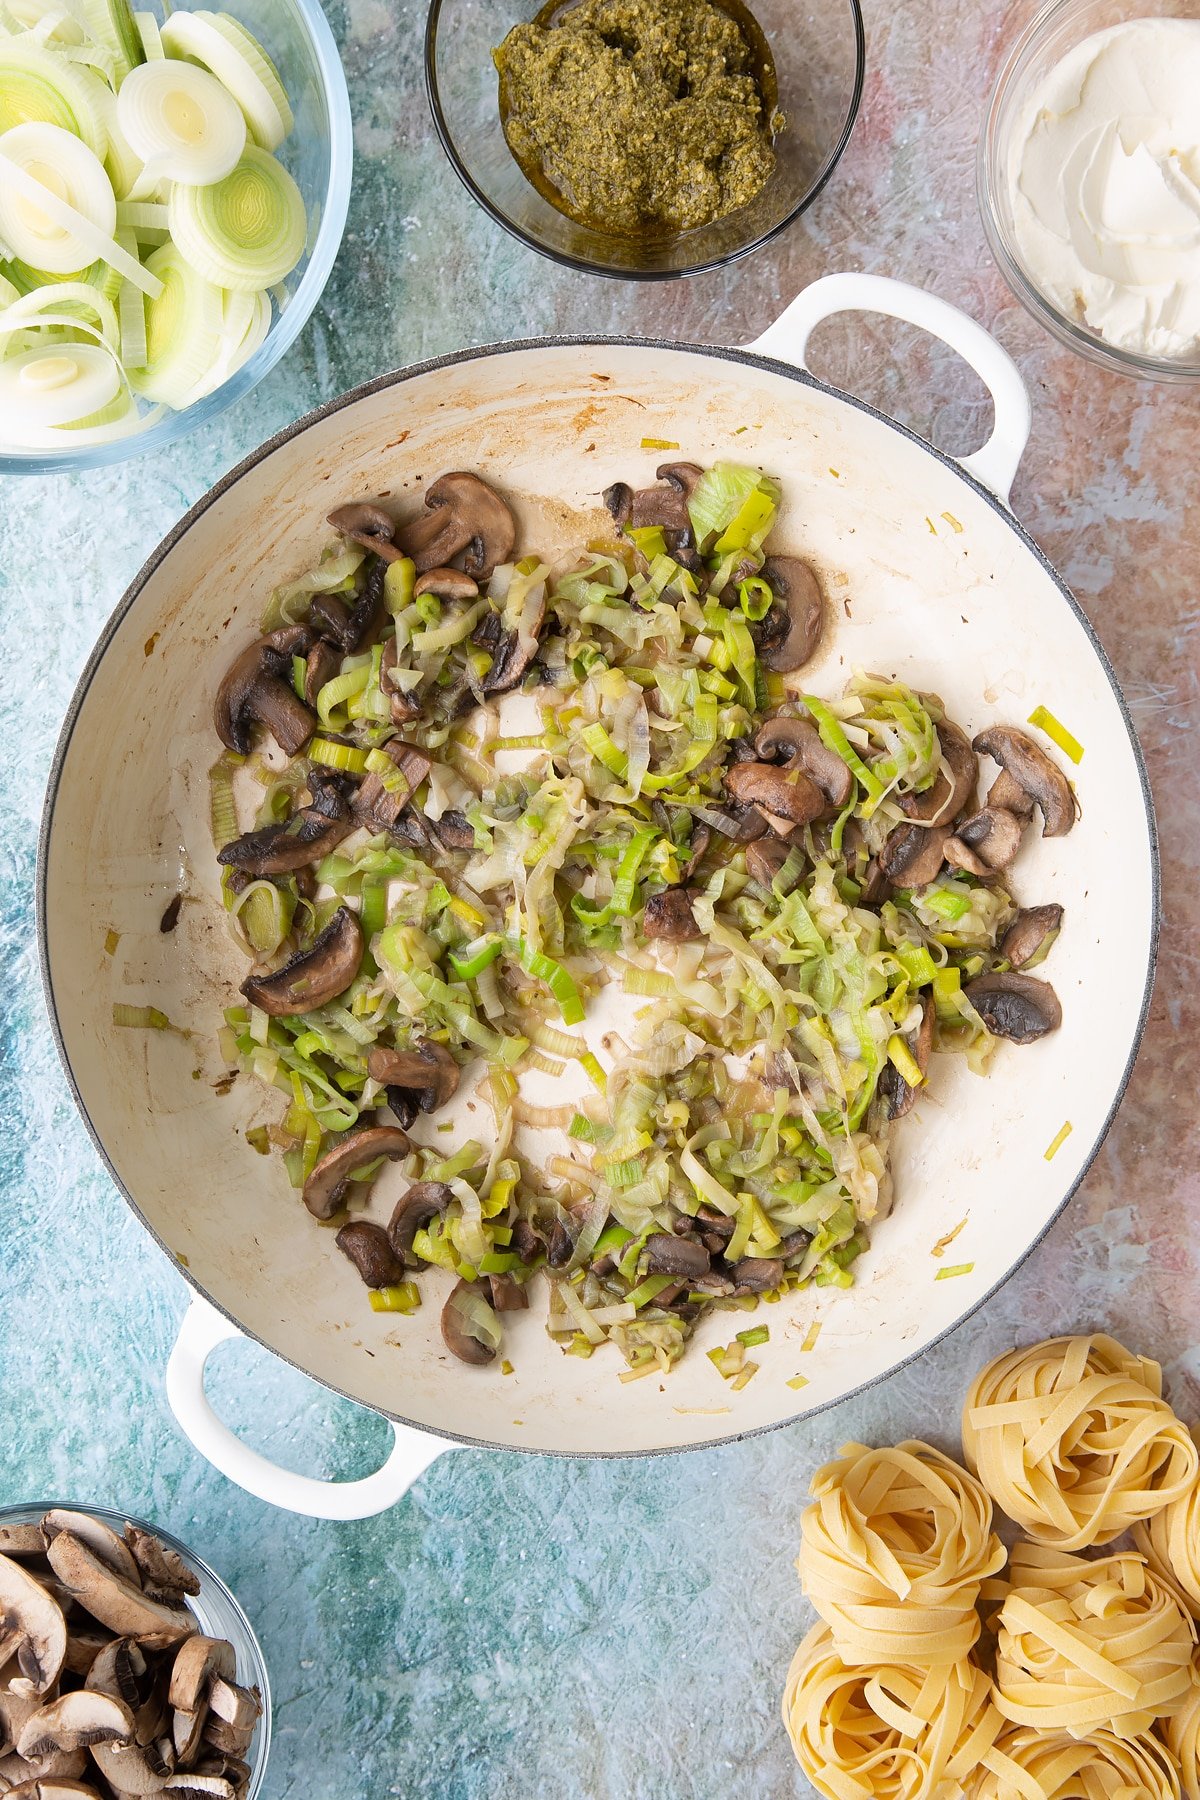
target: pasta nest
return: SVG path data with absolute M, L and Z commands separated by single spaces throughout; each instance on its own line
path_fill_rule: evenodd
M 927 1444 L 911 1440 L 892 1448 L 868 1449 L 854 1442 L 844 1447 L 840 1457 L 817 1471 L 810 1488 L 815 1502 L 803 1514 L 801 1551 L 796 1564 L 805 1592 L 830 1630 L 839 1656 L 847 1664 L 905 1663 L 954 1664 L 967 1657 L 981 1630 L 976 1608 L 982 1582 L 1005 1565 L 1005 1548 L 992 1529 L 992 1505 L 983 1487 L 958 1464 Z
M 1151 1736 L 1123 1739 L 1102 1728 L 1079 1740 L 1064 1734 L 1047 1734 L 1027 1728 L 1009 1728 L 985 1754 L 985 1765 L 967 1787 L 968 1800 L 1180 1800 L 1179 1776 L 1169 1753 Z
M 1106 1543 L 1186 1495 L 1200 1468 L 1196 1444 L 1162 1397 L 1161 1369 L 1154 1361 L 1133 1355 L 1107 1334 L 1088 1337 L 1062 1337 L 997 1358 L 972 1382 L 963 1412 L 964 1456 L 999 1507 L 1033 1539 L 1071 1552 Z
M 1200 1651 L 1192 1661 L 1192 1682 L 1183 1705 L 1160 1727 L 1162 1736 L 1181 1767 L 1182 1789 L 1188 1800 L 1200 1800 Z
M 1200 1474 L 1187 1490 L 1147 1521 L 1134 1526 L 1134 1540 L 1156 1573 L 1173 1582 L 1194 1615 L 1200 1619 Z M 1192 1432 L 1193 1441 L 1198 1443 L 1197 1434 Z
M 996 1621 L 995 1704 L 1014 1723 L 1084 1737 L 1103 1724 L 1122 1737 L 1133 1737 L 1186 1703 L 1192 1682 L 1191 1661 L 1196 1641 L 1196 1628 L 1172 1589 L 1159 1579 L 1138 1552 L 1121 1552 L 1092 1562 L 1038 1545 L 1020 1544 L 1013 1550 L 1009 1579 Z
M 991 1703 L 989 1679 L 970 1661 L 928 1669 L 886 1663 L 849 1669 L 837 1655 L 829 1628 L 820 1623 L 802 1640 L 789 1669 L 781 1710 L 798 1762 L 816 1790 L 828 1800 L 958 1800 L 964 1784 L 1003 1724 Z

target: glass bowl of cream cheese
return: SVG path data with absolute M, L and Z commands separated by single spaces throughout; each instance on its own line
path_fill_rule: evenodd
M 980 203 L 989 242 L 1006 279 L 1026 308 L 1065 343 L 1097 363 L 1133 376 L 1178 381 L 1200 380 L 1200 0 L 1053 0 L 1014 42 L 991 98 L 979 154 Z

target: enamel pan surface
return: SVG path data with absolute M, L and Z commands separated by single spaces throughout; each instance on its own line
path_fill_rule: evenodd
M 256 1339 L 331 1388 L 400 1420 L 466 1441 L 571 1454 L 633 1454 L 710 1444 L 808 1415 L 887 1375 L 966 1317 L 1012 1272 L 1061 1211 L 1094 1157 L 1126 1084 L 1148 1004 L 1158 910 L 1153 810 L 1133 729 L 1111 670 L 1079 606 L 1009 513 L 956 465 L 892 422 L 789 367 L 749 353 L 626 340 L 546 340 L 466 353 L 388 376 L 329 404 L 269 442 L 194 507 L 151 558 L 114 613 L 82 677 L 63 730 L 49 788 L 39 867 L 39 925 L 50 1014 L 74 1095 L 97 1146 L 131 1207 L 196 1288 Z M 929 1091 L 898 1131 L 894 1156 L 896 1201 L 850 1291 L 803 1291 L 770 1310 L 771 1342 L 755 1353 L 761 1373 L 738 1395 L 719 1381 L 703 1350 L 731 1336 L 731 1315 L 717 1314 L 670 1376 L 620 1384 L 616 1353 L 564 1358 L 544 1334 L 542 1294 L 505 1326 L 513 1376 L 461 1366 L 443 1350 L 437 1322 L 447 1277 L 423 1275 L 424 1306 L 411 1321 L 370 1312 L 358 1276 L 288 1187 L 282 1165 L 247 1148 L 244 1130 L 278 1114 L 282 1101 L 241 1080 L 223 1094 L 216 1030 L 245 968 L 225 929 L 207 820 L 212 698 L 227 664 L 254 636 L 271 587 L 317 560 L 335 504 L 370 494 L 411 513 L 427 483 L 449 468 L 472 468 L 503 489 L 519 514 L 521 544 L 552 557 L 596 534 L 609 481 L 647 481 L 664 452 L 641 448 L 644 437 L 678 444 L 680 458 L 752 460 L 782 479 L 785 503 L 774 544 L 812 559 L 826 584 L 832 626 L 804 685 L 835 694 L 856 665 L 892 674 L 939 695 L 969 732 L 1049 706 L 1086 748 L 1075 779 L 1082 818 L 1064 840 L 1027 835 L 1014 882 L 1023 903 L 1063 902 L 1067 921 L 1048 970 L 1064 1007 L 1061 1031 L 1029 1048 L 1001 1045 L 988 1079 L 973 1077 L 958 1058 L 937 1058 Z M 153 1003 L 193 1035 L 113 1029 L 113 1002 Z M 393 1169 L 378 1181 L 370 1213 L 386 1219 L 402 1180 Z M 177 891 L 186 896 L 176 932 L 162 936 L 158 919 Z M 965 1219 L 951 1250 L 938 1261 L 932 1247 Z M 1072 1129 L 1050 1162 L 1044 1153 L 1068 1121 Z

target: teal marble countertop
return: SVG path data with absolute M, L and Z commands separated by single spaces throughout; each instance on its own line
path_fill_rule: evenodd
M 0 485 L 0 679 L 5 727 L 0 773 L 0 1235 L 0 1503 L 53 1496 L 107 1504 L 161 1521 L 224 1574 L 260 1633 L 275 1688 L 275 1737 L 266 1800 L 526 1800 L 749 1800 L 807 1793 L 777 1718 L 783 1674 L 806 1619 L 792 1565 L 808 1475 L 847 1438 L 950 1437 L 967 1378 L 986 1356 L 1021 1339 L 1104 1326 L 1163 1361 L 1180 1411 L 1200 1418 L 1200 1209 L 1197 722 L 1200 529 L 1195 483 L 1195 399 L 1187 390 L 1119 381 L 1071 357 L 1018 309 L 987 257 L 974 198 L 974 149 L 988 84 L 1019 9 L 1001 0 L 866 0 L 870 69 L 862 117 L 840 171 L 809 215 L 767 251 L 727 272 L 649 289 L 559 271 L 506 237 L 462 192 L 436 141 L 422 91 L 418 0 L 330 0 L 350 80 L 358 163 L 349 227 L 328 292 L 291 355 L 250 398 L 167 454 L 78 478 L 11 479 Z M 187 1291 L 116 1194 L 75 1115 L 51 1040 L 37 969 L 33 914 L 35 846 L 44 782 L 71 687 L 103 622 L 149 551 L 217 476 L 308 407 L 391 366 L 488 340 L 557 332 L 635 332 L 726 343 L 752 340 L 809 279 L 842 268 L 874 270 L 925 285 L 980 317 L 1017 358 L 1035 399 L 1035 434 L 1014 495 L 1015 508 L 1082 599 L 1124 683 L 1147 754 L 1162 824 L 1166 931 L 1151 1025 L 1120 1116 L 1080 1193 L 1029 1263 L 977 1317 L 890 1382 L 808 1423 L 722 1450 L 642 1461 L 571 1463 L 468 1450 L 437 1463 L 395 1511 L 359 1526 L 312 1523 L 272 1512 L 224 1481 L 190 1451 L 164 1405 L 163 1373 Z M 228 1419 L 274 1458 L 311 1473 L 357 1475 L 377 1466 L 389 1438 L 384 1422 L 320 1391 L 251 1345 L 236 1344 L 215 1358 L 210 1386 Z M 862 319 L 826 325 L 813 345 L 814 368 L 960 453 L 982 441 L 990 407 L 970 372 L 908 329 Z

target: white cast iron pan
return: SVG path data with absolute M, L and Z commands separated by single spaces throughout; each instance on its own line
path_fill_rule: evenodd
M 984 331 L 944 303 L 881 279 L 842 275 L 816 283 L 749 352 L 620 340 L 531 342 L 465 353 L 381 378 L 298 422 L 226 477 L 169 535 L 120 603 L 82 677 L 61 737 L 48 795 L 39 869 L 39 922 L 49 1007 L 74 1095 L 114 1178 L 145 1225 L 180 1264 L 197 1295 L 168 1371 L 168 1395 L 185 1432 L 213 1463 L 264 1500 L 320 1516 L 351 1518 L 387 1507 L 450 1442 L 569 1454 L 639 1454 L 713 1444 L 808 1415 L 891 1373 L 979 1306 L 1047 1230 L 1092 1161 L 1125 1085 L 1145 1015 L 1154 953 L 1157 888 L 1152 808 L 1132 727 L 1110 668 L 1079 607 L 1006 509 L 1007 492 L 1029 431 L 1029 403 L 1013 364 Z M 448 468 L 476 468 L 516 502 L 523 544 L 553 556 L 593 535 L 608 482 L 647 479 L 661 452 L 640 449 L 643 437 L 677 442 L 689 460 L 749 459 L 782 478 L 785 505 L 775 540 L 822 570 L 834 622 L 819 662 L 803 675 L 814 692 L 837 693 L 854 664 L 892 673 L 938 694 L 971 732 L 1048 706 L 1086 747 L 1075 777 L 1083 816 L 1066 839 L 1029 838 L 1016 867 L 1021 898 L 1065 903 L 1066 926 L 1048 969 L 1064 1006 L 1062 1030 L 1030 1048 L 1002 1046 L 986 1081 L 946 1057 L 897 1139 L 895 1206 L 849 1292 L 801 1292 L 774 1308 L 757 1378 L 732 1395 L 703 1352 L 731 1334 L 730 1316 L 715 1316 L 671 1377 L 619 1384 L 615 1354 L 565 1358 L 544 1334 L 540 1297 L 506 1329 L 513 1376 L 455 1363 L 439 1340 L 440 1277 L 422 1276 L 427 1302 L 411 1321 L 370 1313 L 358 1275 L 302 1210 L 277 1161 L 254 1155 L 241 1134 L 275 1108 L 243 1080 L 221 1097 L 215 1027 L 243 970 L 220 911 L 206 812 L 213 693 L 230 660 L 252 638 L 271 587 L 316 560 L 334 504 L 372 493 L 412 511 L 426 482 Z M 992 389 L 997 427 L 984 449 L 959 464 L 803 371 L 804 344 L 818 320 L 845 308 L 889 312 L 924 326 L 962 352 Z M 398 1422 L 387 1465 L 363 1483 L 328 1484 L 280 1471 L 240 1443 L 214 1415 L 202 1391 L 205 1356 L 241 1329 L 320 1381 Z M 195 1037 L 113 1029 L 113 1000 L 156 1004 Z M 161 936 L 158 918 L 181 886 L 187 897 L 176 932 Z M 382 1178 L 371 1211 L 386 1218 L 395 1188 Z M 949 1256 L 934 1259 L 933 1244 L 965 1218 Z M 1052 1161 L 1044 1153 L 1068 1120 L 1072 1130 Z M 969 1272 L 937 1281 L 948 1262 Z M 819 1320 L 816 1348 L 800 1345 Z

